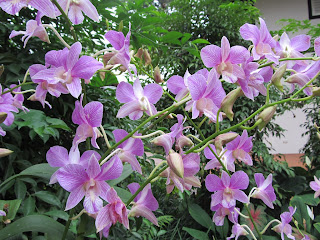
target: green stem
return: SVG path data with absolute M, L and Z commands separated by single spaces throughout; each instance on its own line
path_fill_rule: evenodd
M 304 101 L 309 100 L 313 98 L 313 96 L 309 96 L 307 97 L 295 99 L 293 99 L 291 100 L 296 102 L 299 101 Z
M 221 108 L 220 108 L 217 113 L 216 122 L 216 132 L 220 131 L 219 130 L 219 115 L 221 111 Z
M 9 89 L 10 90 L 7 90 L 2 93 L 1 94 L 1 95 L 11 92 L 15 89 L 25 85 L 29 85 L 34 83 L 32 82 L 24 82 L 26 83 L 22 83 L 14 87 Z
M 246 209 L 248 213 L 248 215 L 255 229 L 258 234 L 258 238 L 261 240 L 262 240 L 262 235 L 259 231 L 255 222 L 251 214 L 249 209 L 248 204 L 245 204 Z
M 208 146 L 211 151 L 215 156 L 219 162 L 225 172 L 228 173 L 229 176 L 231 176 L 230 172 L 228 170 L 221 160 L 221 159 L 214 151 L 210 145 Z
M 63 235 L 61 239 L 61 240 L 65 240 L 66 237 L 71 223 L 73 214 L 74 214 L 75 208 L 72 208 L 69 213 L 69 217 L 64 229 Z
M 262 122 L 262 119 L 258 119 L 254 125 L 250 127 L 240 126 L 241 129 L 246 130 L 251 130 L 255 128 L 257 126 Z
M 73 28 L 71 21 L 70 20 L 62 8 L 57 1 L 58 0 L 51 0 L 53 4 L 55 4 L 57 8 L 58 8 L 62 15 L 65 19 L 72 35 L 75 41 L 78 41 L 77 38 L 76 34 L 74 30 L 74 26 Z
M 200 128 L 208 118 L 209 117 L 206 117 L 199 123 L 198 128 Z
M 142 184 L 139 188 L 135 193 L 135 195 L 134 193 L 128 201 L 127 200 L 126 206 L 128 206 L 134 199 L 144 188 L 147 184 L 151 182 L 153 179 L 157 177 L 164 171 L 168 168 L 168 165 L 165 166 L 159 170 L 155 175 L 154 173 L 155 171 L 151 172 L 154 174 L 150 174 L 150 175 L 147 180 L 143 183 Z
M 145 124 L 149 122 L 153 119 L 165 113 L 167 113 L 167 115 L 171 112 L 173 111 L 182 104 L 190 100 L 188 97 L 184 99 L 177 103 L 175 103 L 169 107 L 148 118 L 144 121 L 135 129 L 131 132 L 125 137 L 118 142 L 116 143 L 104 153 L 100 159 L 101 162 L 106 156 L 108 156 L 111 152 L 111 151 L 115 149 L 117 147 L 122 143 L 128 139 L 133 136 L 133 134 L 141 129 Z
M 270 95 L 270 90 L 269 92 L 270 88 L 270 85 L 271 87 L 272 83 L 269 83 L 267 86 L 267 92 L 265 104 L 268 104 L 269 103 Z

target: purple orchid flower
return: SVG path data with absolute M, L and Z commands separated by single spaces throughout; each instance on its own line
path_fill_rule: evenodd
M 210 160 L 206 165 L 204 169 L 206 170 L 213 169 L 218 168 L 216 169 L 221 169 L 222 167 L 219 161 L 218 160 L 209 148 L 210 147 L 206 147 L 204 150 L 204 154 L 207 159 L 211 159 Z M 232 154 L 232 151 L 228 151 L 228 149 L 225 153 L 224 149 L 222 149 L 221 154 L 224 153 L 224 154 L 219 156 L 222 162 L 227 169 L 228 170 L 234 172 L 235 172 L 234 158 L 229 156 Z M 217 155 L 216 147 L 212 144 L 209 145 Z
M 275 49 L 277 55 L 281 57 L 282 58 L 301 58 L 306 57 L 301 53 L 300 52 L 308 50 L 310 47 L 310 41 L 311 37 L 307 35 L 304 34 L 293 37 L 290 41 L 290 39 L 286 33 L 282 33 L 280 40 Z M 294 65 L 296 64 L 303 65 L 307 65 L 307 63 L 308 62 L 300 60 L 302 61 L 288 61 L 287 63 L 287 67 L 290 68 Z
M 215 45 L 211 45 L 204 47 L 201 51 L 201 58 L 205 66 L 209 68 L 215 68 L 218 74 L 222 75 L 222 78 L 226 81 L 231 83 L 235 83 L 238 78 L 244 78 L 244 73 L 242 68 L 238 64 L 242 63 L 248 58 L 250 54 L 247 49 L 241 46 L 234 46 L 230 48 L 229 40 L 224 36 L 221 41 L 221 48 Z
M 160 99 L 162 95 L 163 91 L 161 86 L 157 84 L 153 83 L 146 85 L 144 89 L 142 87 L 139 79 L 136 79 L 133 85 L 125 82 L 120 82 L 117 88 L 116 93 L 116 97 L 120 103 L 125 103 L 119 110 L 117 114 L 117 118 L 122 118 L 129 115 L 130 120 L 136 120 L 141 118 L 144 111 L 150 116 L 154 115 L 158 112 L 154 106 Z
M 310 187 L 315 191 L 314 198 L 316 198 L 320 196 L 320 179 L 318 179 L 315 175 L 314 178 L 315 181 L 311 181 L 310 183 Z
M 14 106 L 18 109 L 20 109 L 24 111 L 25 112 L 30 110 L 28 109 L 24 106 L 23 107 L 24 98 L 23 94 L 15 94 L 13 97 L 13 101 L 12 105 Z M 14 92 L 21 92 L 21 87 L 19 87 L 15 89 Z M 11 83 L 10 88 L 16 87 L 16 84 L 12 84 Z
M 227 150 L 232 151 L 232 154 L 229 156 L 235 160 L 236 159 L 238 159 L 240 161 L 241 161 L 250 166 L 252 166 L 252 159 L 249 153 L 251 150 L 253 146 L 252 141 L 252 137 L 248 137 L 248 134 L 246 130 L 244 130 L 242 135 L 241 136 L 237 136 L 234 140 L 226 144 L 226 146 Z
M 222 101 L 226 95 L 224 90 L 215 70 L 213 68 L 207 76 L 201 73 L 204 72 L 198 72 L 188 77 L 187 81 L 189 90 L 192 98 L 186 105 L 186 111 L 192 111 L 192 119 L 203 116 L 203 114 L 208 117 L 211 121 L 216 122 L 218 110 L 221 106 Z M 221 114 L 219 117 L 222 119 Z
M 0 216 L 6 216 L 6 212 L 2 210 L 0 210 Z
M 296 84 L 301 88 L 305 86 L 312 78 L 316 76 L 320 70 L 320 61 L 317 61 L 310 63 L 307 67 L 296 65 L 292 68 L 298 72 L 296 73 L 295 73 L 287 78 L 285 81 L 291 84 L 291 86 L 290 93 L 294 91 L 295 87 L 294 85 Z M 307 87 L 302 91 L 309 96 L 313 95 L 312 94 L 312 87 L 310 86 L 311 87 Z
M 128 162 L 131 166 L 133 170 L 138 172 L 138 173 L 142 174 L 141 166 L 136 158 L 136 156 L 143 156 L 144 152 L 144 147 L 143 143 L 141 139 L 133 138 L 129 138 L 118 146 L 119 147 L 117 148 L 122 150 L 117 155 L 123 163 L 124 162 Z M 112 132 L 115 138 L 115 141 L 118 142 L 128 135 L 126 131 L 121 129 L 117 129 Z
M 2 0 L 0 3 L 0 8 L 1 8 L 6 12 L 9 14 L 14 15 L 20 11 L 23 7 L 27 7 L 27 5 L 29 5 L 34 8 L 38 10 L 43 14 L 51 18 L 55 18 L 56 17 L 53 3 L 49 0 Z
M 254 46 L 253 47 L 252 53 L 254 58 L 254 60 L 258 60 L 263 57 L 267 58 L 267 59 L 276 63 L 277 65 L 279 62 L 279 56 L 276 56 L 273 50 L 276 46 L 276 42 L 272 37 L 268 30 L 264 20 L 261 18 L 259 18 L 260 24 L 260 31 L 257 26 L 250 24 L 247 23 L 243 25 L 240 29 L 240 33 L 243 39 L 252 41 Z
M 317 56 L 320 56 L 320 37 L 319 37 L 315 39 L 314 44 L 314 50 Z
M 9 126 L 13 123 L 14 119 L 14 116 L 12 112 L 20 112 L 14 104 L 14 98 L 10 92 L 3 94 L 0 95 L 0 112 L 8 114 L 5 120 L 2 122 L 6 125 Z M 0 126 L 0 135 L 5 137 L 6 133 Z M 2 93 L 2 87 L 0 83 L 0 93 Z M 4 89 L 5 92 L 8 89 Z
M 68 16 L 72 23 L 76 25 L 83 23 L 84 17 L 82 13 L 83 12 L 91 19 L 96 22 L 99 22 L 99 15 L 96 8 L 95 7 L 89 0 L 71 0 L 70 3 L 68 11 Z M 63 9 L 67 9 L 68 1 L 69 0 L 58 0 L 59 3 L 62 8 Z
M 245 74 L 245 78 L 238 78 L 238 82 L 245 96 L 252 100 L 261 93 L 262 95 L 266 96 L 267 92 L 266 88 L 263 84 L 270 81 L 273 73 L 273 71 L 271 67 L 266 67 L 261 69 L 257 69 L 259 68 L 259 64 L 255 62 L 252 62 L 253 58 L 251 56 L 247 61 L 242 64 L 241 65 L 242 68 Z
M 116 156 L 115 156 L 101 167 L 101 169 L 97 158 L 92 154 L 88 162 L 87 168 L 85 168 L 81 165 L 77 164 L 69 164 L 59 169 L 56 175 L 58 181 L 61 186 L 66 190 L 70 192 L 66 205 L 66 211 L 74 207 L 85 197 L 84 202 L 84 208 L 88 213 L 93 214 L 99 211 L 103 206 L 102 199 L 108 201 L 107 193 L 110 188 L 110 186 L 104 181 L 119 178 L 122 172 L 123 168 L 121 160 Z
M 187 69 L 183 78 L 181 76 L 175 75 L 171 77 L 167 80 L 167 86 L 169 90 L 170 91 L 177 96 L 174 98 L 178 101 L 179 101 L 189 93 L 189 91 L 187 85 L 188 84 L 187 81 L 188 77 L 191 76 L 191 75 Z
M 289 212 L 285 212 L 280 215 L 281 221 L 282 222 L 271 229 L 275 231 L 275 232 L 279 232 L 281 235 L 281 239 L 284 240 L 285 240 L 284 234 L 286 234 L 287 238 L 294 239 L 296 238 L 292 235 L 292 228 L 290 224 L 289 224 L 292 220 L 292 216 L 293 216 L 296 210 L 296 207 L 294 208 L 290 206 L 289 208 Z
M 171 193 L 175 186 L 182 192 L 183 192 L 185 188 L 187 190 L 191 190 L 192 186 L 196 187 L 200 187 L 202 185 L 201 184 L 198 178 L 193 175 L 197 174 L 200 169 L 200 156 L 196 153 L 191 153 L 182 157 L 183 170 L 183 178 L 179 177 L 171 168 L 166 169 L 165 171 L 160 174 L 160 176 L 165 177 L 167 178 L 166 187 L 168 195 L 170 193 Z
M 131 77 L 132 77 L 131 72 L 132 70 L 135 74 L 137 73 L 136 68 L 134 64 L 130 64 L 131 59 L 129 50 L 130 44 L 131 29 L 131 25 L 129 22 L 129 30 L 125 38 L 123 32 L 120 32 L 112 30 L 108 31 L 105 35 L 105 37 L 111 44 L 114 48 L 115 50 L 104 55 L 104 61 L 105 61 L 107 65 L 111 65 L 112 66 L 116 64 L 121 64 L 122 66 L 120 69 L 124 71 L 128 70 Z
M 234 207 L 236 204 L 236 200 L 245 203 L 249 203 L 248 198 L 244 192 L 239 189 L 246 189 L 249 184 L 249 179 L 246 173 L 242 171 L 238 171 L 234 173 L 231 177 L 224 171 L 222 171 L 221 179 L 217 176 L 213 174 L 210 174 L 207 176 L 205 181 L 206 187 L 210 192 L 215 192 L 212 197 L 211 205 L 213 206 L 217 205 L 221 203 L 223 207 L 228 208 Z
M 218 204 L 213 206 L 213 204 L 212 206 L 213 201 L 211 201 L 211 208 L 210 206 L 211 211 L 215 211 L 213 218 L 214 223 L 218 226 L 223 226 L 224 224 L 224 220 L 227 215 L 228 217 L 228 218 L 231 222 L 233 221 L 232 217 L 235 211 L 234 210 L 235 206 L 228 208 L 223 207 L 221 203 Z M 213 195 L 212 193 L 211 198 L 212 200 Z
M 39 72 L 47 69 L 46 67 L 40 64 L 35 64 L 31 66 L 30 66 L 29 70 L 30 76 L 33 82 L 39 84 L 36 88 L 36 92 L 28 99 L 34 101 L 39 101 L 42 105 L 44 108 L 46 103 L 51 109 L 51 106 L 48 101 L 45 100 L 48 92 L 53 96 L 57 97 L 58 98 L 62 94 L 68 94 L 69 92 L 65 85 L 64 84 L 53 79 L 54 80 L 35 79 L 34 76 Z
M 254 176 L 257 186 L 257 188 L 256 188 L 251 196 L 251 197 L 261 199 L 266 205 L 272 209 L 274 208 L 272 202 L 276 200 L 276 196 L 274 190 L 274 189 L 272 186 L 272 174 L 269 174 L 267 178 L 265 180 L 263 174 L 259 173 L 256 173 Z
M 238 236 L 244 236 L 250 234 L 238 223 L 238 219 L 239 213 L 236 211 L 235 210 L 232 214 L 231 220 L 234 224 L 231 231 L 232 232 L 231 236 L 226 239 L 229 240 L 235 238 L 235 240 L 236 240 L 240 237 Z M 239 209 L 238 210 L 239 212 Z
M 97 138 L 103 136 L 98 129 L 102 122 L 103 112 L 103 106 L 101 102 L 95 101 L 89 103 L 85 105 L 85 107 L 82 106 L 83 95 L 81 95 L 80 102 L 76 101 L 74 110 L 72 116 L 72 120 L 74 123 L 79 125 L 76 131 L 76 134 L 73 140 L 73 145 L 77 145 L 82 142 L 83 142 L 89 137 L 91 137 L 91 142 L 92 146 L 99 149 L 99 147 L 96 141 Z
M 129 229 L 128 211 L 125 205 L 122 201 L 118 196 L 116 192 L 113 188 L 111 188 L 107 191 L 106 196 L 106 201 L 110 204 L 108 204 L 99 211 L 95 223 L 97 231 L 98 232 L 102 231 L 105 238 L 106 236 L 106 239 L 109 235 L 109 230 L 112 225 L 116 224 L 116 222 L 120 222 L 122 224 L 128 229 Z
M 66 86 L 68 90 L 73 97 L 78 98 L 82 90 L 80 78 L 84 78 L 86 83 L 89 83 L 91 78 L 95 72 L 103 67 L 103 64 L 99 62 L 93 58 L 89 56 L 83 56 L 78 59 L 81 52 L 82 46 L 80 42 L 76 42 L 71 46 L 70 50 L 66 48 L 62 50 L 57 51 L 53 50 L 48 52 L 45 57 L 46 66 L 51 68 L 41 70 L 31 77 L 33 81 L 46 81 L 50 84 L 54 84 L 61 83 Z
M 10 39 L 21 34 L 24 35 L 21 40 L 24 42 L 24 48 L 25 48 L 27 43 L 30 38 L 34 36 L 39 38 L 43 41 L 49 43 L 50 43 L 50 41 L 47 33 L 45 29 L 41 23 L 41 21 L 39 22 L 35 20 L 29 20 L 26 25 L 26 31 L 17 31 L 13 30 L 10 35 L 9 37 Z
M 146 218 L 151 222 L 157 226 L 158 226 L 158 222 L 157 219 L 153 213 L 153 211 L 157 210 L 159 206 L 157 201 L 155 197 L 153 196 L 151 188 L 151 184 L 149 183 L 136 197 L 134 200 L 133 205 L 129 213 L 129 216 L 133 217 L 137 217 L 141 216 Z M 132 183 L 128 185 L 128 187 L 132 195 L 139 189 L 140 185 L 137 183 Z
M 100 154 L 92 150 L 85 151 L 80 158 L 80 153 L 78 148 L 77 146 L 73 146 L 70 150 L 69 155 L 67 150 L 63 147 L 59 146 L 52 146 L 48 151 L 46 155 L 46 159 L 50 166 L 53 167 L 58 167 L 60 168 L 65 166 L 69 164 L 78 164 L 82 166 L 86 169 L 88 165 L 89 160 L 92 155 L 94 155 L 96 159 L 100 159 Z M 57 170 L 51 177 L 49 184 L 53 184 L 57 182 L 57 174 L 59 170 Z

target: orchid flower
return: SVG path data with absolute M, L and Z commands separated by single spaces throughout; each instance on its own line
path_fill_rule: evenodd
M 93 58 L 89 56 L 83 56 L 79 58 L 81 52 L 82 46 L 80 42 L 76 42 L 71 46 L 70 50 L 66 48 L 62 50 L 57 51 L 53 50 L 48 52 L 45 57 L 46 66 L 50 68 L 39 71 L 31 77 L 34 82 L 41 81 L 41 82 L 46 81 L 50 84 L 56 84 L 61 83 L 66 86 L 68 90 L 73 97 L 78 98 L 82 90 L 80 78 L 85 79 L 85 83 L 89 83 L 91 78 L 96 71 L 103 67 L 103 64 L 99 62 Z
M 226 95 L 224 90 L 215 70 L 213 68 L 207 75 L 202 72 L 194 74 L 188 77 L 187 81 L 189 90 L 192 98 L 186 105 L 186 111 L 192 111 L 192 119 L 203 116 L 203 114 L 208 117 L 211 121 L 216 122 L 218 109 L 221 107 L 221 103 Z
M 49 43 L 50 43 L 50 41 L 47 33 L 45 29 L 42 25 L 41 22 L 37 22 L 36 20 L 29 20 L 26 25 L 26 31 L 17 31 L 13 30 L 10 35 L 9 38 L 12 38 L 18 35 L 24 34 L 22 35 L 24 35 L 21 40 L 24 42 L 24 48 L 25 48 L 27 43 L 30 38 L 34 36 L 39 38 L 43 41 Z
M 234 211 L 231 218 L 232 218 L 231 222 L 235 223 L 234 224 L 231 231 L 232 233 L 232 235 L 226 239 L 229 240 L 235 238 L 235 240 L 236 240 L 240 237 L 239 236 L 246 235 L 250 234 L 238 223 L 238 215 L 239 215 L 237 211 Z M 239 212 L 239 209 L 238 210 Z
M 219 155 L 220 160 L 229 171 L 235 172 L 234 158 L 230 156 L 232 153 L 232 151 L 228 151 L 228 149 L 225 153 L 224 149 L 222 149 L 221 154 L 217 154 L 216 147 L 212 144 L 209 145 L 216 154 Z M 219 169 L 223 168 L 222 167 L 220 163 L 216 157 L 209 148 L 210 147 L 206 147 L 204 150 L 204 154 L 207 159 L 211 159 L 210 160 L 206 165 L 204 169 L 206 170 L 218 168 Z
M 120 159 L 123 162 L 127 162 L 131 165 L 132 169 L 136 171 L 141 174 L 142 174 L 141 166 L 136 158 L 136 156 L 143 156 L 144 152 L 144 148 L 143 143 L 141 139 L 133 138 L 129 138 L 118 146 L 118 149 L 121 149 L 120 153 L 116 154 Z M 129 134 L 126 131 L 121 129 L 117 129 L 112 132 L 115 138 L 115 141 L 118 142 Z
M 155 211 L 159 208 L 158 203 L 155 197 L 153 196 L 151 188 L 151 184 L 150 183 L 146 185 L 146 186 L 135 198 L 133 204 L 133 206 L 130 211 L 129 214 L 130 217 L 137 217 L 141 216 L 147 218 L 151 222 L 157 226 L 158 226 L 158 222 L 156 217 L 155 216 L 152 211 Z M 139 189 L 140 185 L 137 183 L 132 183 L 128 185 L 128 187 L 132 195 Z
M 251 197 L 260 199 L 269 207 L 273 209 L 274 208 L 272 202 L 276 200 L 276 196 L 274 192 L 274 190 L 272 186 L 272 174 L 269 174 L 267 178 L 265 180 L 262 173 L 256 173 L 254 176 L 257 186 L 257 187 L 252 194 Z
M 82 166 L 86 169 L 88 165 L 89 160 L 92 155 L 94 155 L 96 159 L 100 159 L 100 154 L 92 150 L 85 151 L 80 158 L 80 153 L 78 148 L 77 146 L 73 146 L 70 150 L 69 155 L 66 148 L 59 146 L 52 146 L 48 151 L 46 155 L 46 159 L 50 166 L 53 167 L 58 167 L 60 168 L 65 166 L 69 164 L 78 164 Z M 53 184 L 57 182 L 57 174 L 59 170 L 57 170 L 51 177 L 49 184 Z
M 84 202 L 84 209 L 89 213 L 93 214 L 99 211 L 103 206 L 102 199 L 108 201 L 107 193 L 110 188 L 110 186 L 104 181 L 119 178 L 122 172 L 123 166 L 121 161 L 116 155 L 111 159 L 100 167 L 98 160 L 94 154 L 92 154 L 88 162 L 87 168 L 85 168 L 81 165 L 77 164 L 69 164 L 59 169 L 56 175 L 58 181 L 61 186 L 66 190 L 70 192 L 66 205 L 66 211 L 74 207 L 85 197 Z
M 292 235 L 292 228 L 290 224 L 289 224 L 292 220 L 292 216 L 293 216 L 296 210 L 296 207 L 294 208 L 290 206 L 289 208 L 289 212 L 285 212 L 280 215 L 281 221 L 282 222 L 271 229 L 275 231 L 275 232 L 279 232 L 281 235 L 281 239 L 284 240 L 285 240 L 284 234 L 286 234 L 287 238 L 294 239 L 296 238 Z
M 72 120 L 74 123 L 79 125 L 76 131 L 76 134 L 73 140 L 73 145 L 77 145 L 80 143 L 86 141 L 87 137 L 91 137 L 91 143 L 93 147 L 100 149 L 96 141 L 98 137 L 102 136 L 98 128 L 102 124 L 103 110 L 103 106 L 101 102 L 95 101 L 89 103 L 85 105 L 85 107 L 82 106 L 83 95 L 81 95 L 80 102 L 76 101 L 74 110 L 72 116 Z
M 316 198 L 320 196 L 320 179 L 318 179 L 315 175 L 314 178 L 315 181 L 311 181 L 310 183 L 310 187 L 315 191 L 314 198 Z
M 125 82 L 120 82 L 117 88 L 116 93 L 116 97 L 120 103 L 125 103 L 119 110 L 117 114 L 117 118 L 122 118 L 129 115 L 130 120 L 136 120 L 141 118 L 145 111 L 149 116 L 156 115 L 157 111 L 153 104 L 156 104 L 160 99 L 162 95 L 163 91 L 161 86 L 157 84 L 153 83 L 146 85 L 144 89 L 142 87 L 139 79 L 136 79 L 133 85 Z
M 249 179 L 246 173 L 242 171 L 238 171 L 234 173 L 231 177 L 224 171 L 222 171 L 221 179 L 217 176 L 213 174 L 209 174 L 206 178 L 205 183 L 207 189 L 211 192 L 215 192 L 212 197 L 211 205 L 213 206 L 217 205 L 221 203 L 223 207 L 228 208 L 234 207 L 236 204 L 236 200 L 245 203 L 249 203 L 248 198 L 244 192 L 239 189 L 246 189 L 249 184 Z
M 188 84 L 187 81 L 188 77 L 191 76 L 191 75 L 187 69 L 186 71 L 183 78 L 181 76 L 175 75 L 171 77 L 167 80 L 167 86 L 169 90 L 170 91 L 177 96 L 174 98 L 178 101 L 179 101 L 188 94 L 189 91 L 187 85 Z
M 128 211 L 125 205 L 119 197 L 116 192 L 113 188 L 110 188 L 106 193 L 106 198 L 105 200 L 110 204 L 108 204 L 99 211 L 96 219 L 95 224 L 98 233 L 99 232 L 103 232 L 104 237 L 108 238 L 109 234 L 109 230 L 112 225 L 116 224 L 116 222 L 120 222 L 122 224 L 128 229 L 129 229 Z
M 215 45 L 209 45 L 201 49 L 201 58 L 205 66 L 209 68 L 215 68 L 218 74 L 221 75 L 224 80 L 230 83 L 235 83 L 238 78 L 244 78 L 244 73 L 242 68 L 237 64 L 243 63 L 250 55 L 247 49 L 241 46 L 234 46 L 230 48 L 229 40 L 224 36 L 221 41 L 221 48 Z
M 240 33 L 243 39 L 252 41 L 254 46 L 253 47 L 252 52 L 254 59 L 254 60 L 258 60 L 263 57 L 267 58 L 267 59 L 276 63 L 277 65 L 279 62 L 279 56 L 276 56 L 273 50 L 276 46 L 276 42 L 272 37 L 266 26 L 265 21 L 261 18 L 259 18 L 260 24 L 260 29 L 256 26 L 248 23 L 244 24 L 240 29 Z
M 237 160 L 241 161 L 250 166 L 253 164 L 251 156 L 249 154 L 253 146 L 252 141 L 252 137 L 248 137 L 248 134 L 246 130 L 244 130 L 242 135 L 241 136 L 237 136 L 234 140 L 228 143 L 227 144 L 226 146 L 227 150 L 231 151 L 233 153 L 229 156 L 234 159 L 239 159 Z
M 218 204 L 213 206 L 213 204 L 212 206 L 213 201 L 211 201 L 211 208 L 210 206 L 211 211 L 215 211 L 213 218 L 214 223 L 218 226 L 223 226 L 224 224 L 224 220 L 227 215 L 229 219 L 231 221 L 233 221 L 232 216 L 234 212 L 234 207 L 227 208 L 223 207 L 221 203 Z M 211 195 L 211 200 L 213 196 L 214 195 Z

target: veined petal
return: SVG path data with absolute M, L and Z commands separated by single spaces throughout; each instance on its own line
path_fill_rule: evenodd
M 123 105 L 119 110 L 116 117 L 118 118 L 122 118 L 127 116 L 132 113 L 137 111 L 143 113 L 143 112 L 140 108 L 140 103 L 138 101 L 134 100 L 134 101 L 129 102 Z
M 118 86 L 117 85 L 116 93 L 116 97 L 119 102 L 124 103 L 129 102 L 135 100 L 136 100 L 136 98 L 134 94 L 132 85 L 128 83 L 124 82 L 120 82 Z
M 228 40 L 224 35 L 221 40 L 221 61 L 224 62 L 228 59 L 230 51 L 230 44 Z
M 233 191 L 233 197 L 237 200 L 244 203 L 248 203 L 249 201 L 247 196 L 243 191 L 236 189 L 231 190 Z
M 65 211 L 66 211 L 73 208 L 74 207 L 81 201 L 85 194 L 85 192 L 83 186 L 81 185 L 72 191 L 69 196 L 67 201 Z
M 198 75 L 192 75 L 189 77 L 187 81 L 191 96 L 194 101 L 198 100 L 203 97 L 204 94 L 206 89 L 207 85 L 206 79 L 201 75 L 197 74 Z
M 96 159 L 95 155 L 91 155 L 90 159 L 89 160 L 88 166 L 86 170 L 87 173 L 90 179 L 91 177 L 92 179 L 96 178 L 97 175 L 101 172 L 100 167 L 98 160 L 99 159 Z
M 98 180 L 109 180 L 118 178 L 122 174 L 123 168 L 122 162 L 121 161 L 117 155 L 116 155 L 109 160 L 109 161 L 102 165 L 101 169 L 101 173 L 95 178 Z
M 81 0 L 79 3 L 79 5 L 82 11 L 91 19 L 96 22 L 99 22 L 99 15 L 96 8 L 95 7 L 89 0 Z
M 74 4 L 71 4 L 69 8 L 68 16 L 70 20 L 73 24 L 77 25 L 82 23 L 84 19 L 84 17 L 82 13 L 81 9 L 78 5 Z
M 93 195 L 96 193 L 93 193 L 89 191 L 90 192 L 86 192 L 85 198 L 83 204 L 84 204 L 84 208 L 88 213 L 93 214 L 98 212 L 103 207 L 103 203 L 102 199 L 100 199 L 98 195 Z
M 138 172 L 138 173 L 142 174 L 142 170 L 140 165 L 138 161 L 134 155 L 129 152 L 123 152 L 118 155 L 122 162 L 128 162 L 131 166 L 133 170 Z
M 157 84 L 153 83 L 146 85 L 143 91 L 145 96 L 147 97 L 150 103 L 155 104 L 159 101 L 162 95 L 163 91 L 161 86 Z
M 200 54 L 201 56 L 201 58 L 205 66 L 211 68 L 220 64 L 222 60 L 221 48 L 215 45 L 210 45 L 203 48 L 202 49 Z
M 87 181 L 89 180 L 88 176 L 83 167 L 83 166 L 76 164 L 69 164 L 65 166 L 61 168 L 60 168 L 57 174 L 57 178 L 60 185 L 66 190 L 70 192 L 77 188 L 81 186 Z
M 230 184 L 230 188 L 235 189 L 245 189 L 247 188 L 249 184 L 249 180 L 248 176 L 245 172 L 241 171 L 236 171 L 231 177 Z
M 76 98 L 78 98 L 80 95 L 82 90 L 81 83 L 80 79 L 75 77 L 76 78 L 73 78 L 71 83 L 70 84 L 66 84 L 67 88 L 72 96 Z
M 116 50 L 120 50 L 124 45 L 125 38 L 123 33 L 122 32 L 118 32 L 113 30 L 109 30 L 105 35 L 105 37 L 111 44 Z
M 45 15 L 51 18 L 56 18 L 55 13 L 55 11 L 53 3 L 49 0 L 32 0 L 28 3 L 33 7 L 38 10 Z
M 167 86 L 169 90 L 170 91 L 174 94 L 176 95 L 177 94 L 183 89 L 186 88 L 185 83 L 184 85 L 184 80 L 181 76 L 175 75 L 171 77 L 167 80 Z
M 80 42 L 77 42 L 73 44 L 69 50 L 68 57 L 67 55 L 67 60 L 66 65 L 67 63 L 67 69 L 72 69 L 78 60 L 82 49 L 82 46 Z
M 209 176 L 208 174 L 205 181 L 205 185 L 208 190 L 208 191 L 212 192 L 222 190 L 225 188 L 220 178 L 217 176 L 213 174 L 209 174 Z
M 250 56 L 250 55 L 249 51 L 245 48 L 241 46 L 232 46 L 230 50 L 229 61 L 233 64 L 239 64 L 245 62 Z
M 88 56 L 82 56 L 75 64 L 72 69 L 72 76 L 79 77 L 77 78 L 89 79 L 93 76 L 96 71 L 102 68 L 103 68 L 103 64 L 92 57 Z
M 310 47 L 310 41 L 311 37 L 307 35 L 304 34 L 296 36 L 291 39 L 291 47 L 300 52 L 308 50 Z
M 95 223 L 95 224 L 97 231 L 98 232 L 99 232 L 105 228 L 105 227 L 113 225 L 112 224 L 112 222 L 110 218 L 110 205 L 107 205 L 101 209 L 98 213 Z
M 54 146 L 50 148 L 47 153 L 46 156 L 47 161 L 51 167 L 62 167 L 68 163 L 69 157 L 67 149 L 63 148 L 65 147 L 58 146 Z
M 137 216 L 137 217 L 141 216 L 146 218 L 151 222 L 157 226 L 158 226 L 158 222 L 157 219 L 153 213 L 150 209 L 141 204 L 136 204 L 130 211 L 130 216 Z
M 102 122 L 103 112 L 103 104 L 97 101 L 93 101 L 85 105 L 84 110 L 85 115 L 88 123 L 93 127 L 98 127 L 100 126 Z

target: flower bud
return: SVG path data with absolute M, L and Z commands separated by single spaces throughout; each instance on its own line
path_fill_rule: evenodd
M 111 62 L 109 62 L 112 57 L 117 53 L 115 52 L 108 52 L 104 54 L 103 57 L 103 62 L 105 67 L 107 64 L 112 64 L 113 66 L 113 63 Z
M 222 134 L 215 138 L 214 140 L 214 144 L 216 148 L 218 156 L 221 152 L 222 151 L 223 145 L 224 145 L 230 142 L 235 139 L 238 135 L 238 134 L 234 132 L 230 132 L 228 133 Z
M 0 112 L 0 123 L 3 123 L 7 117 L 7 113 L 3 112 Z
M 165 134 L 161 135 L 153 139 L 151 142 L 152 143 L 158 146 L 162 146 L 165 150 L 166 154 L 168 154 L 170 149 L 172 148 L 173 143 L 172 136 L 171 138 L 170 134 Z
M 183 178 L 184 176 L 184 169 L 183 160 L 180 154 L 177 153 L 172 150 L 170 150 L 169 155 L 167 157 L 167 161 L 170 168 L 178 177 Z
M 234 104 L 238 97 L 243 96 L 243 92 L 242 92 L 241 88 L 237 88 L 228 93 L 225 98 L 224 98 L 222 102 L 221 107 L 222 110 L 231 121 L 233 121 L 233 118 L 234 114 L 232 110 Z
M 193 144 L 192 140 L 187 137 L 183 135 L 181 135 L 176 141 L 176 149 L 179 150 L 183 149 L 183 147 L 188 146 L 192 146 Z
M 313 87 L 312 92 L 312 96 L 320 96 L 320 87 Z
M 142 60 L 143 50 L 142 48 L 139 48 L 137 52 L 134 56 L 135 57 L 136 57 Z
M 156 83 L 162 83 L 163 81 L 162 76 L 161 78 L 160 70 L 158 66 L 157 65 L 154 69 L 154 79 Z
M 258 119 L 258 120 L 261 119 L 262 121 L 258 126 L 259 130 L 261 131 L 267 124 L 271 119 L 273 116 L 276 110 L 276 106 L 273 106 L 269 107 L 265 109 L 259 114 Z
M 152 61 L 148 51 L 149 50 L 145 49 L 144 48 L 143 55 L 145 62 L 145 66 L 149 65 L 149 63 L 150 65 Z
M 10 155 L 12 153 L 14 152 L 8 149 L 2 148 L 0 148 L 0 158 L 3 157 Z
M 286 72 L 287 64 L 285 64 L 281 66 L 276 70 L 271 79 L 271 81 L 275 87 L 276 86 L 282 93 L 283 91 L 283 85 L 281 84 L 281 80 L 285 72 Z

